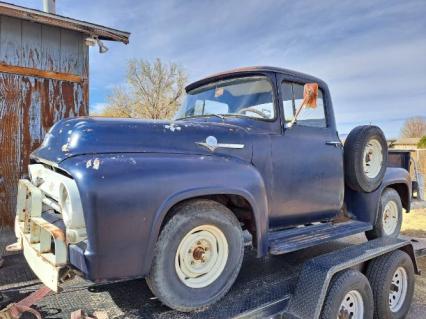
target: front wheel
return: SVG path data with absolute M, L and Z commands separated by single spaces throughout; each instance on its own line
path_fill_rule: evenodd
M 163 303 L 172 308 L 181 311 L 187 311 L 200 310 L 217 301 L 225 295 L 231 287 L 239 272 L 243 260 L 244 247 L 242 231 L 238 220 L 228 208 L 216 202 L 209 200 L 196 200 L 182 205 L 174 211 L 174 215 L 165 225 L 156 244 L 154 259 L 147 281 L 148 285 L 152 291 Z

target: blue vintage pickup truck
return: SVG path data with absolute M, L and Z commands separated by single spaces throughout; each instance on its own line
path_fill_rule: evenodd
M 183 311 L 202 309 L 223 297 L 234 283 L 241 267 L 245 248 L 243 232 L 250 233 L 258 258 L 270 254 L 283 254 L 354 234 L 366 232 L 368 239 L 386 236 L 395 237 L 399 235 L 403 209 L 410 211 L 410 181 L 408 172 L 400 168 L 387 168 L 387 143 L 379 127 L 366 125 L 355 128 L 346 139 L 344 147 L 338 136 L 329 89 L 322 80 L 305 74 L 275 67 L 252 67 L 234 70 L 210 76 L 187 86 L 185 100 L 173 121 L 155 121 L 82 117 L 63 120 L 53 126 L 40 147 L 32 153 L 28 179 L 20 179 L 16 223 L 17 247 L 22 250 L 31 268 L 48 287 L 57 290 L 61 278 L 71 270 L 94 282 L 110 281 L 145 277 L 153 293 L 167 306 Z

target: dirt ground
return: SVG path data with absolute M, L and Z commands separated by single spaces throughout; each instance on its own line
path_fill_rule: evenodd
M 407 318 L 414 319 L 426 318 L 426 257 L 418 259 L 419 268 L 422 270 L 423 274 L 416 278 L 416 285 L 414 298 L 410 312 Z M 402 234 L 409 236 L 426 238 L 426 208 L 421 209 L 417 209 L 412 211 L 408 214 L 404 214 L 402 229 Z

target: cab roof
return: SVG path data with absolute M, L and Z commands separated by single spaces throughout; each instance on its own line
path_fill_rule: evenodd
M 321 87 L 326 88 L 327 86 L 325 82 L 320 79 L 313 76 L 292 70 L 283 68 L 268 66 L 253 66 L 247 67 L 233 69 L 226 71 L 210 75 L 206 77 L 187 85 L 185 89 L 187 92 L 191 90 L 206 84 L 220 80 L 232 77 L 240 76 L 261 74 L 268 73 L 272 73 L 283 74 L 290 80 L 300 81 L 305 82 L 314 82 L 318 83 Z

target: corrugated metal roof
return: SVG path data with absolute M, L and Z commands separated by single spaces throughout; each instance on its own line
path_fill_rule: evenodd
M 126 44 L 129 42 L 130 33 L 87 22 L 66 17 L 37 10 L 19 6 L 3 2 L 0 1 L 0 14 L 8 16 L 54 26 L 84 33 L 90 36 L 96 36 L 102 40 L 120 41 Z

